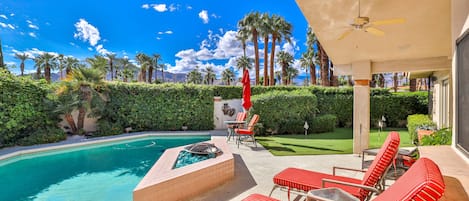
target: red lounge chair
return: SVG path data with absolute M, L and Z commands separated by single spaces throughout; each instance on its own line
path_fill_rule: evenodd
M 431 160 L 427 158 L 420 158 L 417 162 L 412 165 L 409 170 L 404 173 L 394 184 L 382 193 L 377 196 L 373 201 L 387 201 L 391 200 L 400 201 L 408 201 L 412 200 L 419 201 L 439 200 L 443 195 L 445 188 L 444 180 L 440 170 L 436 164 Z M 258 194 L 254 194 L 242 200 L 245 201 L 277 201 L 279 200 Z
M 259 115 L 255 114 L 254 114 L 251 119 L 247 127 L 248 128 L 239 128 L 235 129 L 235 132 L 238 136 L 237 143 L 239 149 L 239 145 L 241 142 L 241 136 L 247 136 L 251 137 L 254 144 L 257 147 L 256 141 L 254 135 L 254 128 L 259 119 Z
M 288 198 L 290 198 L 290 190 L 294 190 L 302 192 L 307 192 L 311 190 L 318 189 L 325 187 L 337 187 L 353 195 L 361 200 L 364 200 L 372 194 L 370 186 L 371 187 L 379 186 L 379 181 L 394 160 L 397 154 L 400 141 L 399 133 L 395 132 L 391 132 L 382 146 L 380 150 L 366 172 L 362 180 L 358 179 L 340 176 L 335 176 L 335 169 L 339 169 L 357 171 L 364 171 L 354 169 L 334 167 L 332 175 L 295 168 L 288 168 L 275 175 L 273 179 L 275 185 L 274 186 L 270 194 L 271 195 L 276 188 L 283 187 L 288 189 Z
M 228 124 L 227 127 L 228 128 L 227 135 L 227 140 L 228 142 L 233 134 L 235 128 L 241 128 L 245 125 L 243 124 Z M 244 121 L 245 121 L 247 112 L 238 112 L 235 121 L 239 122 Z

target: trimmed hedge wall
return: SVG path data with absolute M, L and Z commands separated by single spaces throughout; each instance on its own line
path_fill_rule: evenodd
M 189 130 L 210 130 L 214 128 L 213 119 L 213 114 L 214 110 L 213 103 L 213 92 L 212 88 L 206 86 L 174 84 L 152 85 L 137 83 L 108 83 L 108 101 L 104 112 L 98 123 L 99 135 L 108 135 L 122 133 L 126 127 L 132 127 L 132 131 L 157 130 L 180 130 L 183 125 L 187 126 Z
M 270 129 L 278 134 L 293 134 L 302 133 L 304 129 L 303 126 L 305 120 L 310 122 L 315 115 L 317 110 L 317 101 L 315 96 L 307 90 L 297 90 L 293 91 L 273 91 L 258 95 L 252 96 L 252 100 L 253 106 L 250 112 L 250 115 L 259 113 L 260 117 L 259 123 L 263 125 L 264 130 Z
M 27 145 L 55 142 L 66 139 L 65 133 L 59 128 L 57 124 L 59 120 L 54 112 L 55 104 L 51 98 L 50 87 L 45 81 L 33 81 L 32 79 L 24 77 L 17 77 L 0 69 L 0 147 L 16 145 Z
M 315 117 L 312 122 L 310 126 L 311 128 L 308 130 L 312 133 L 317 133 L 330 132 L 334 131 L 335 128 L 337 123 L 337 118 L 335 115 L 327 114 L 329 115 L 324 115 Z

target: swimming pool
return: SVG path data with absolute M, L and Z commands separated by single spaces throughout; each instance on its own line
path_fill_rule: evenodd
M 27 201 L 31 200 L 64 201 L 72 200 L 77 201 L 132 201 L 132 191 L 138 183 L 161 155 L 165 149 L 203 141 L 210 140 L 210 136 L 166 136 L 145 138 L 102 144 L 70 149 L 37 153 L 20 156 L 0 162 L 0 201 Z

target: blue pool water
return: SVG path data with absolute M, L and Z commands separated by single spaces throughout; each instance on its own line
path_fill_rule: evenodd
M 0 201 L 87 201 L 131 201 L 133 189 L 162 154 L 165 149 L 208 140 L 210 136 L 171 137 L 163 136 L 127 141 L 121 141 L 110 144 L 104 144 L 71 149 L 20 156 L 0 162 Z

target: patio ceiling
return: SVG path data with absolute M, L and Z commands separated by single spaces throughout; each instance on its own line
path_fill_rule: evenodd
M 358 15 L 358 0 L 296 0 L 303 14 L 316 34 L 319 40 L 335 66 L 345 69 L 355 62 L 362 61 L 371 61 L 372 73 L 384 72 L 445 70 L 450 68 L 452 52 L 451 48 L 451 1 L 443 0 L 361 0 L 360 5 L 360 15 L 369 17 L 371 22 L 399 18 L 403 18 L 406 22 L 399 24 L 377 25 L 373 26 L 385 32 L 384 36 L 378 36 L 362 30 L 355 30 L 341 40 L 337 40 L 345 31 L 352 28 L 351 24 Z M 347 74 L 351 72 L 343 72 L 339 74 Z

